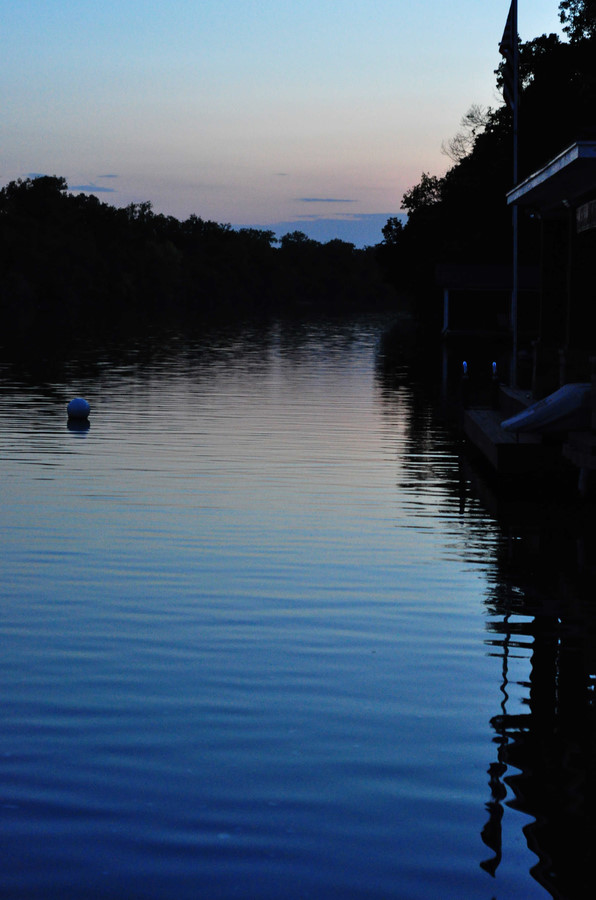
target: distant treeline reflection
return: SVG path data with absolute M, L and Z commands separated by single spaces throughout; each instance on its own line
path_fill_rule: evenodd
M 237 229 L 192 215 L 185 221 L 153 212 L 150 202 L 115 208 L 91 195 L 69 193 L 64 177 L 44 176 L 11 182 L 0 191 L 0 297 L 4 316 L 27 324 L 48 318 L 76 322 L 105 321 L 108 316 L 130 314 L 153 318 L 173 314 L 273 313 L 301 307 L 331 312 L 385 306 L 393 296 L 378 270 L 374 247 L 361 250 L 340 239 L 321 244 L 300 232 L 288 233 L 278 241 L 272 231 L 251 228 Z

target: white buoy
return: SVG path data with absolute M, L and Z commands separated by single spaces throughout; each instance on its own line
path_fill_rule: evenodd
M 67 408 L 68 417 L 75 419 L 87 419 L 90 412 L 90 404 L 84 398 L 76 397 L 71 400 L 68 405 Z

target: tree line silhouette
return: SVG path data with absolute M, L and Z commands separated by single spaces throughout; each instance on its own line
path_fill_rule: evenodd
M 117 209 L 92 195 L 70 193 L 64 177 L 46 176 L 13 181 L 0 190 L 0 301 L 3 318 L 32 328 L 36 323 L 76 323 L 129 319 L 136 321 L 179 315 L 264 315 L 299 310 L 338 312 L 377 308 L 395 302 L 395 289 L 417 296 L 422 319 L 429 310 L 423 301 L 434 295 L 437 263 L 509 263 L 511 258 L 511 212 L 505 196 L 512 186 L 512 114 L 506 105 L 485 109 L 474 104 L 463 118 L 460 131 L 442 147 L 454 163 L 442 178 L 428 173 L 404 194 L 402 205 L 408 221 L 392 216 L 385 226 L 380 244 L 360 250 L 340 239 L 319 243 L 298 230 L 277 240 L 272 231 L 252 228 L 237 229 L 192 215 L 184 221 L 154 212 L 149 201 Z M 520 44 L 519 179 L 527 176 L 579 138 L 596 138 L 596 0 L 561 0 L 558 11 L 568 40 L 551 33 Z M 527 214 L 520 215 L 520 263 L 536 263 L 539 256 L 539 223 Z M 496 69 L 496 88 L 503 88 L 503 63 Z
M 4 317 L 28 326 L 40 322 L 86 323 L 92 321 L 170 317 L 177 315 L 259 315 L 299 309 L 335 312 L 386 304 L 391 294 L 381 276 L 374 250 L 357 250 L 353 244 L 338 239 L 321 244 L 299 231 L 286 234 L 278 242 L 273 231 L 250 228 L 233 229 L 230 225 L 207 221 L 193 214 L 184 221 L 154 212 L 149 201 L 117 209 L 92 195 L 70 193 L 64 177 L 44 176 L 13 181 L 0 190 L 0 300 Z

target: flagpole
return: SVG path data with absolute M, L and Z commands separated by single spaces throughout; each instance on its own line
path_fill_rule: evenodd
M 511 320 L 512 338 L 511 387 L 517 388 L 518 348 L 518 206 L 513 203 L 512 214 L 513 248 L 512 269 L 512 287 L 510 316 Z M 517 0 L 512 0 L 511 10 L 512 14 L 513 64 L 513 104 L 513 188 L 518 184 L 518 122 L 519 100 L 519 61 Z

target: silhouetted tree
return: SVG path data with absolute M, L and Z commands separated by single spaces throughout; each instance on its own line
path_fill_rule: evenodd
M 278 248 L 274 231 L 255 228 L 237 229 L 192 215 L 185 221 L 155 213 L 150 202 L 133 203 L 120 210 L 99 201 L 96 196 L 69 193 L 66 181 L 54 175 L 11 182 L 0 190 L 0 315 L 31 327 L 43 320 L 45 329 L 50 323 L 60 327 L 90 325 L 117 332 L 124 320 L 135 324 L 183 315 L 264 315 L 302 306 L 305 302 L 318 309 L 337 310 L 369 306 L 387 297 L 374 256 L 340 240 L 322 244 L 297 231 L 283 237 Z
M 560 17 L 565 33 L 568 34 L 571 40 L 578 40 L 584 38 L 593 37 L 596 33 L 596 0 L 561 0 L 559 5 Z
M 486 127 L 490 120 L 490 111 L 477 104 L 473 104 L 462 118 L 460 124 L 460 130 L 450 139 L 442 144 L 441 151 L 455 163 L 460 161 L 472 151 L 477 135 Z
M 386 225 L 382 227 L 382 232 L 384 240 L 384 244 L 393 246 L 399 244 L 403 234 L 404 223 L 398 216 L 388 218 Z
M 401 282 L 423 297 L 434 289 L 434 274 L 437 263 L 509 263 L 511 256 L 511 213 L 505 195 L 513 187 L 512 114 L 504 104 L 497 108 L 469 113 L 467 125 L 447 146 L 454 164 L 442 178 L 423 172 L 420 182 L 405 192 L 401 205 L 409 216 L 403 229 L 394 228 L 390 219 L 383 243 L 377 249 L 377 258 L 394 284 Z M 596 0 L 570 1 L 560 3 L 561 16 L 571 40 L 565 43 L 555 34 L 543 35 L 520 45 L 519 179 L 525 178 L 576 140 L 596 137 L 594 113 L 596 106 Z M 534 262 L 538 255 L 538 227 L 535 220 L 522 215 L 520 219 L 520 262 Z M 503 69 L 503 63 L 496 69 L 497 87 L 502 87 Z

